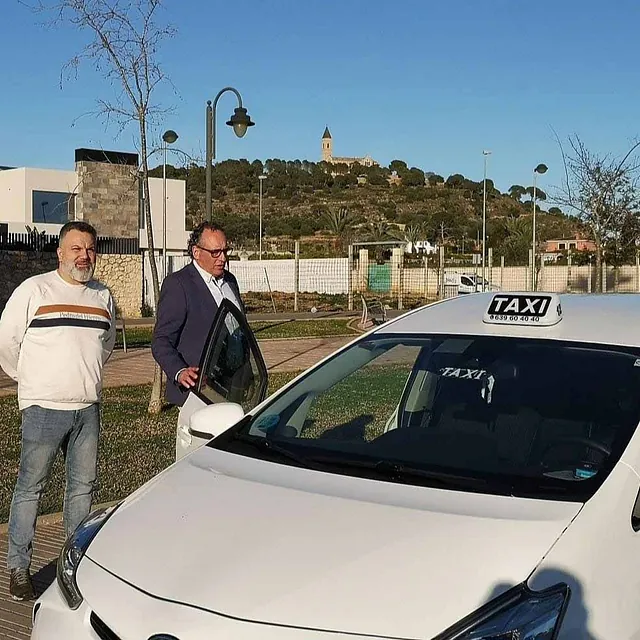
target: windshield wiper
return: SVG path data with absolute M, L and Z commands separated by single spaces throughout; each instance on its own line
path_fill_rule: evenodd
M 441 471 L 428 470 L 386 460 L 365 460 L 324 455 L 304 456 L 278 444 L 271 439 L 242 433 L 233 433 L 230 438 L 250 445 L 262 452 L 278 455 L 291 461 L 302 467 L 325 472 L 340 469 L 361 470 L 367 472 L 366 476 L 376 475 L 395 482 L 422 480 L 420 484 L 428 486 L 436 485 L 440 488 L 471 490 L 511 495 L 511 485 L 507 483 L 497 483 L 481 477 L 463 475 Z
M 474 489 L 485 490 L 489 482 L 482 478 L 468 476 L 432 470 L 428 470 L 386 460 L 378 460 L 372 461 L 348 458 L 330 457 L 314 458 L 313 460 L 332 466 L 366 470 L 370 471 L 395 481 L 414 480 L 418 479 L 428 481 L 428 484 L 435 483 L 444 488 Z M 505 488 L 505 493 L 508 494 L 508 488 Z
M 312 460 L 289 449 L 276 444 L 273 440 L 259 436 L 253 436 L 241 433 L 235 433 L 231 436 L 231 440 L 236 440 L 251 445 L 258 450 L 264 452 L 274 453 L 295 462 L 299 465 L 307 468 L 319 470 L 321 468 L 317 465 L 314 465 L 315 460 Z

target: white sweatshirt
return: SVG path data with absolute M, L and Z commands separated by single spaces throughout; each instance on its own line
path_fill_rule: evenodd
M 105 286 L 95 281 L 82 285 L 68 284 L 56 270 L 27 279 L 19 285 L 10 297 L 0 318 L 0 365 L 6 374 L 18 382 L 18 403 L 21 410 L 31 405 L 38 405 L 45 408 L 67 410 L 81 409 L 99 401 L 101 396 L 103 366 L 111 354 L 115 341 L 115 311 L 111 294 Z

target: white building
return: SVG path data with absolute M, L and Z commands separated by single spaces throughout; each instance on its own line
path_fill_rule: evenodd
M 437 252 L 437 245 L 431 243 L 427 240 L 419 240 L 414 243 L 408 242 L 405 246 L 405 253 L 412 253 L 414 250 L 419 253 L 432 254 Z
M 82 219 L 76 200 L 80 190 L 80 170 L 53 170 L 27 167 L 13 168 L 1 167 L 0 172 L 0 234 L 13 233 L 25 233 L 30 228 L 53 235 L 57 234 L 62 225 L 69 220 Z M 185 250 L 189 233 L 185 227 L 186 184 L 184 180 L 167 179 L 166 190 L 167 250 L 173 253 Z M 150 178 L 150 196 L 155 248 L 160 250 L 163 240 L 163 209 L 162 205 L 163 183 L 162 178 Z M 148 248 L 147 236 L 143 216 L 138 214 L 138 229 L 140 248 Z M 82 196 L 100 200 L 103 195 L 101 191 L 109 189 L 109 179 L 99 188 L 91 186 L 95 191 L 95 195 L 85 189 Z M 98 224 L 98 234 L 103 235 L 115 235 L 108 232 L 102 232 Z M 111 210 L 108 215 L 112 218 L 119 213 Z M 135 180 L 135 171 L 131 171 L 132 186 Z M 112 201 L 104 207 L 117 208 Z M 95 225 L 95 214 L 90 221 Z
M 186 228 L 186 180 L 167 179 L 166 183 L 167 250 L 173 252 L 182 252 L 186 250 L 188 238 L 190 233 Z M 154 244 L 157 249 L 162 247 L 162 225 L 163 213 L 162 208 L 163 182 L 162 178 L 150 178 L 149 183 Z M 143 216 L 141 214 L 140 233 L 140 248 L 148 248 L 146 227 Z

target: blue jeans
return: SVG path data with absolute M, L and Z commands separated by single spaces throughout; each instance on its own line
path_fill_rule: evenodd
M 55 410 L 34 406 L 28 407 L 22 411 L 22 445 L 19 472 L 11 506 L 8 532 L 9 536 L 7 565 L 9 569 L 30 567 L 33 541 L 39 501 L 49 475 L 58 450 L 62 449 L 66 464 L 66 487 L 63 516 L 66 535 L 70 536 L 91 510 L 92 495 L 97 475 L 97 457 L 100 426 L 100 404 L 94 404 L 84 409 L 76 410 Z

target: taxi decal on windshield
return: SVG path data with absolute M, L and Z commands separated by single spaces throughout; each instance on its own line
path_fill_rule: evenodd
M 440 375 L 443 377 L 476 380 L 481 380 L 483 376 L 487 373 L 485 369 L 473 369 L 450 367 L 445 367 L 440 369 Z
M 485 313 L 484 318 L 484 323 L 535 326 L 549 326 L 557 324 L 562 318 L 562 309 L 558 294 L 525 294 L 521 293 L 509 294 L 500 293 L 493 296 Z

